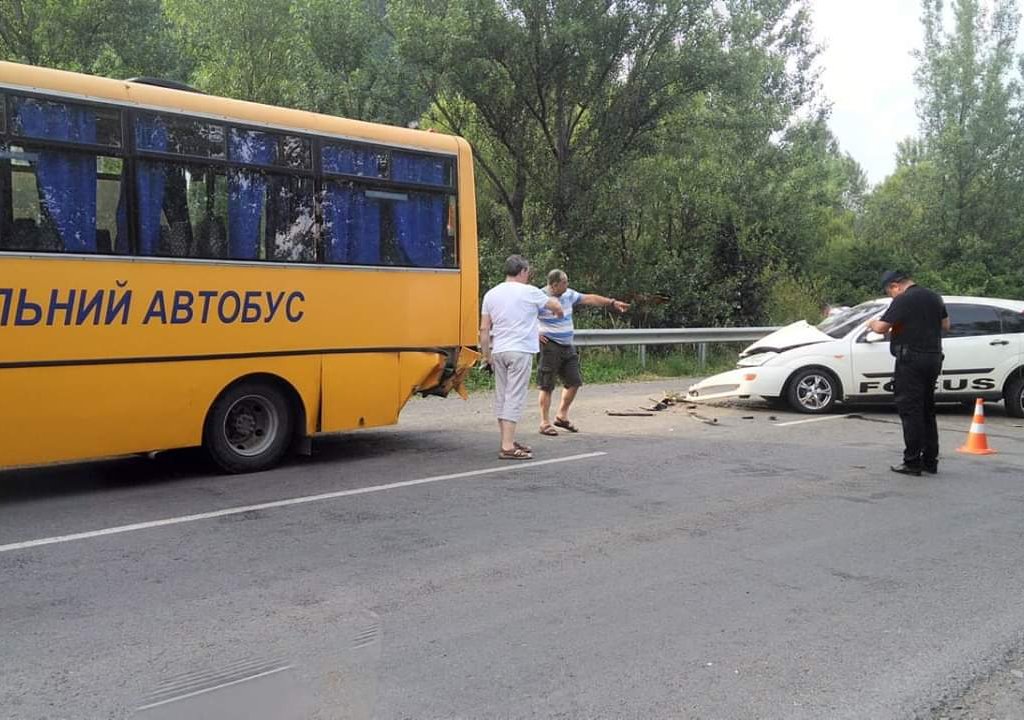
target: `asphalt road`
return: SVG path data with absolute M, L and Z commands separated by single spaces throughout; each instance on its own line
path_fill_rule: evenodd
M 437 718 L 924 718 L 1002 665 L 1024 641 L 1024 519 L 1024 428 L 994 407 L 989 416 L 990 441 L 1000 453 L 986 458 L 957 455 L 971 418 L 959 409 L 942 415 L 944 455 L 939 476 L 909 479 L 887 471 L 901 449 L 897 417 L 884 409 L 819 421 L 759 407 L 701 408 L 705 423 L 678 406 L 647 417 L 608 417 L 604 410 L 633 410 L 664 390 L 683 390 L 686 381 L 585 388 L 575 419 L 584 432 L 546 439 L 524 424 L 537 463 L 500 462 L 486 398 L 415 401 L 397 427 L 319 440 L 314 455 L 261 475 L 227 477 L 213 474 L 197 452 L 0 473 L 0 718 L 124 718 L 199 717 L 202 702 L 219 707 L 210 717 Z

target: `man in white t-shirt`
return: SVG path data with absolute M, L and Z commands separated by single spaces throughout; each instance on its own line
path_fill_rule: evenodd
M 562 307 L 556 298 L 548 297 L 544 292 L 528 283 L 530 268 L 528 261 L 519 255 L 511 255 L 505 262 L 505 281 L 488 291 L 484 296 L 481 313 L 480 346 L 484 360 L 493 368 L 495 379 L 495 411 L 501 436 L 500 459 L 523 460 L 533 458 L 530 448 L 516 441 L 516 428 L 526 402 L 534 353 L 539 353 L 539 313 L 545 308 L 557 316 L 563 315 Z

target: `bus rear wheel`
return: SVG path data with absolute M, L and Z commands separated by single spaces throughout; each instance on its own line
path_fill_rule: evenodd
M 228 473 L 257 472 L 271 467 L 278 463 L 288 450 L 293 431 L 294 416 L 287 396 L 276 384 L 262 380 L 245 380 L 230 387 L 220 395 L 211 408 L 204 431 L 204 445 L 216 464 Z

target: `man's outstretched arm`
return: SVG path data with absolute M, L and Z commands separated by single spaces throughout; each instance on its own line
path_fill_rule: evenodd
M 595 294 L 581 294 L 579 303 L 587 306 L 604 307 L 613 309 L 620 313 L 623 313 L 630 309 L 630 304 L 611 298 Z

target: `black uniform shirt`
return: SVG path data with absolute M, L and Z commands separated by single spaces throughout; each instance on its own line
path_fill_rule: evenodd
M 924 287 L 913 285 L 894 300 L 880 319 L 892 325 L 891 343 L 893 354 L 898 356 L 897 348 L 902 346 L 918 352 L 941 352 L 942 320 L 948 316 L 943 300 L 938 294 Z

